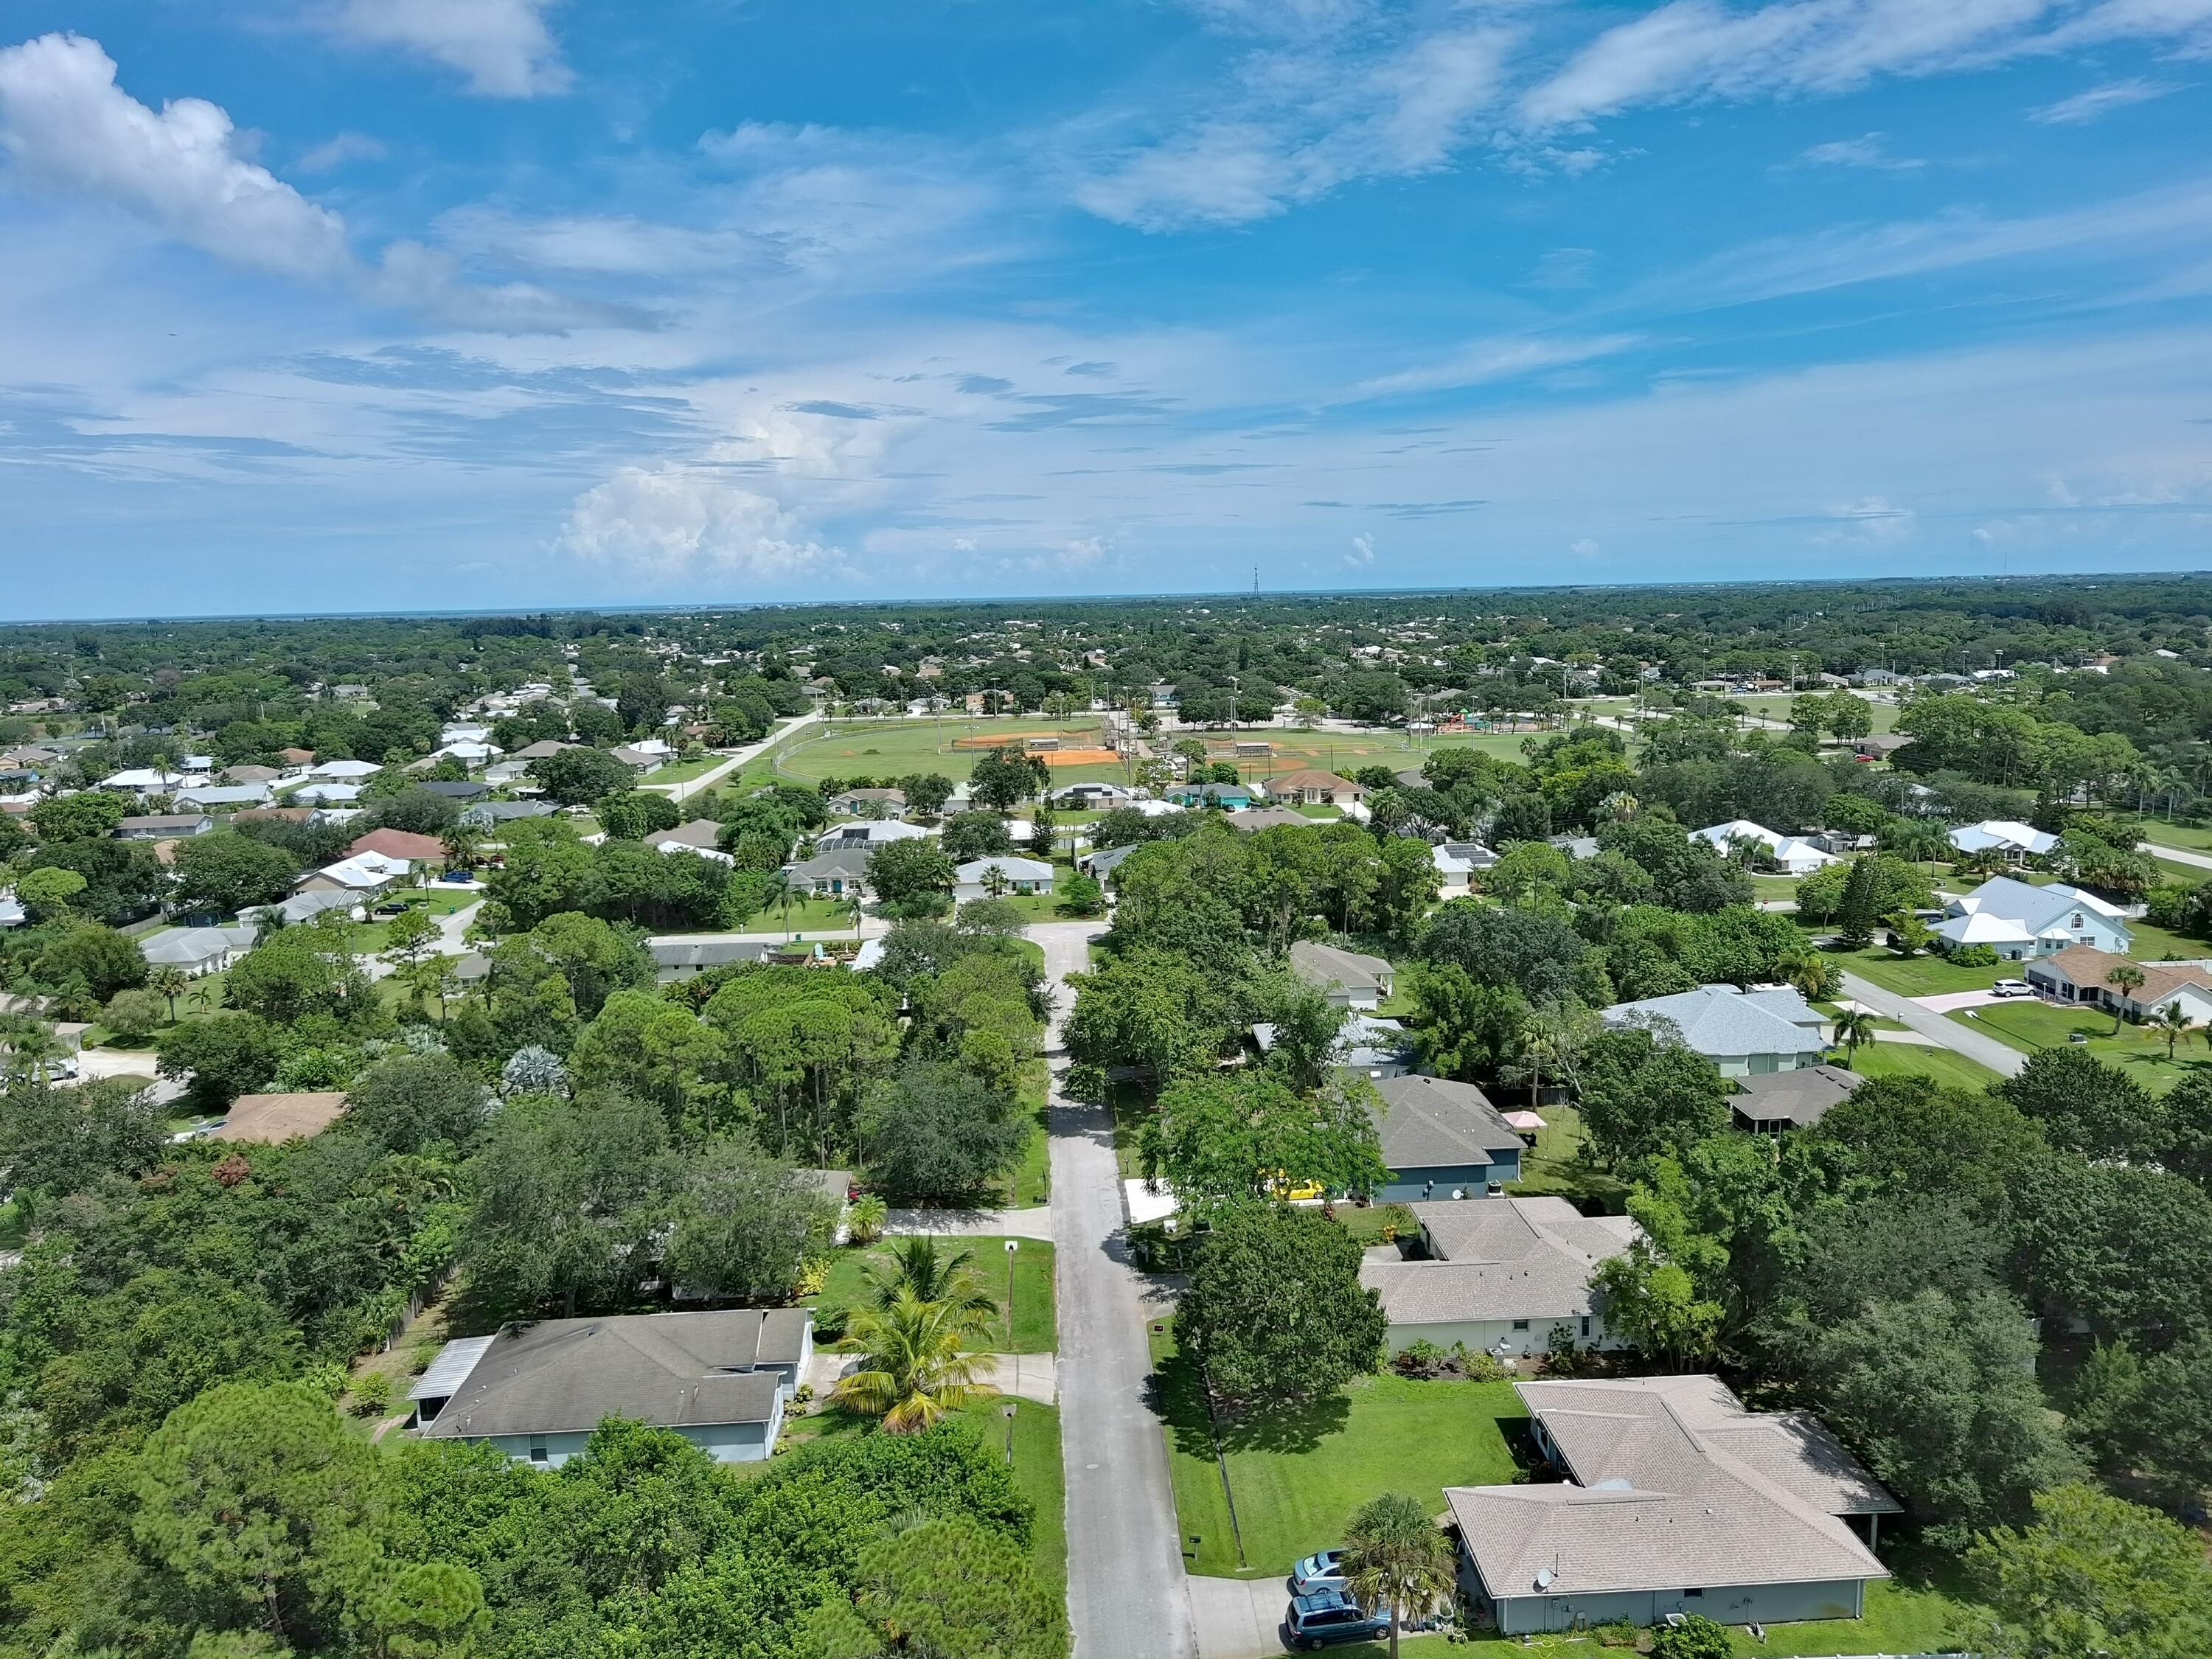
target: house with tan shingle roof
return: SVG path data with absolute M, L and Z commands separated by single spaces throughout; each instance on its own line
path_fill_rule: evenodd
M 1565 1479 L 1558 1483 L 1444 1489 L 1459 1541 L 1460 1582 L 1479 1618 L 1506 1636 L 1562 1630 L 1618 1620 L 1652 1626 L 1674 1614 L 1698 1613 L 1727 1626 L 1862 1617 L 1867 1582 L 1890 1577 L 1872 1551 L 1881 1516 L 1902 1507 L 1814 1418 L 1805 1413 L 1751 1413 L 1717 1376 L 1679 1376 L 1612 1381 L 1519 1382 L 1536 1446 Z
M 1618 1348 L 1625 1345 L 1607 1328 L 1590 1281 L 1600 1263 L 1627 1250 L 1639 1234 L 1626 1217 L 1584 1218 L 1564 1198 L 1542 1196 L 1408 1205 L 1419 1228 L 1419 1254 L 1404 1261 L 1369 1260 L 1361 1267 L 1361 1285 L 1375 1291 L 1389 1321 L 1385 1344 L 1395 1353 L 1422 1340 L 1447 1349 L 1457 1344 L 1504 1359 L 1544 1353 L 1558 1328 L 1583 1348 Z
M 2138 1020 L 2156 1018 L 2169 1004 L 2178 1004 L 2199 1024 L 2212 1019 L 2212 961 L 2139 962 L 2090 946 L 2077 945 L 2027 964 L 2023 973 L 2028 982 L 2044 995 L 2059 1002 L 2093 1006 Z M 2114 972 L 2130 968 L 2142 975 L 2142 983 L 2124 994 L 2110 979 Z

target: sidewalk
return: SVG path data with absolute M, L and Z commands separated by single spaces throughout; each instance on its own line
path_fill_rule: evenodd
M 1005 1354 L 994 1352 L 982 1356 L 989 1364 L 977 1380 L 999 1389 L 1001 1394 L 1051 1406 L 1058 1404 L 1058 1360 L 1054 1353 Z M 817 1346 L 810 1358 L 800 1380 L 814 1389 L 817 1398 L 826 1397 L 841 1376 L 858 1368 L 860 1357 L 854 1353 Z
M 1054 1237 L 1049 1204 L 1016 1209 L 981 1210 L 927 1209 L 893 1209 L 888 1212 L 884 1231 L 887 1235 L 912 1235 L 1010 1237 L 1049 1241 Z

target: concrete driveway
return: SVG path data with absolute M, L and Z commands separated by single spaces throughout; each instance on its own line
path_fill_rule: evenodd
M 1911 1000 L 1881 988 L 1848 971 L 1843 975 L 1844 988 L 1856 1003 L 1875 1013 L 1898 1021 L 1936 1045 L 1951 1049 L 2007 1078 L 2017 1074 L 2026 1063 L 2027 1055 L 1993 1037 L 1974 1030 Z
M 1256 1659 L 1288 1651 L 1285 1638 L 1285 1619 L 1289 1598 L 1286 1583 L 1279 1578 L 1251 1581 L 1194 1576 L 1187 1579 L 1189 1606 L 1195 1633 L 1199 1659 Z

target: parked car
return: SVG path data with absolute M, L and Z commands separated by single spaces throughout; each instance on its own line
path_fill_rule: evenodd
M 1345 1586 L 1343 1571 L 1344 1552 L 1339 1548 L 1317 1552 L 1295 1563 L 1291 1577 L 1291 1589 L 1293 1595 L 1306 1595 L 1322 1589 L 1342 1589 Z
M 1286 1621 L 1292 1646 L 1304 1650 L 1316 1650 L 1331 1645 L 1367 1640 L 1386 1633 L 1389 1626 L 1387 1613 L 1369 1613 L 1340 1589 L 1329 1589 L 1291 1599 Z
M 2022 979 L 2004 979 L 1997 981 L 1990 988 L 1993 997 L 2009 998 L 2032 996 L 2035 994 L 2033 988 Z

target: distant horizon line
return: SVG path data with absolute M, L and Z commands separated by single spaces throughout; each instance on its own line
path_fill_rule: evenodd
M 0 629 L 68 626 L 139 627 L 185 623 L 394 620 L 446 620 L 482 617 L 663 615 L 814 610 L 918 609 L 934 607 L 1167 603 L 1172 601 L 1446 597 L 1493 593 L 1742 590 L 1856 586 L 1879 587 L 1955 583 L 1978 586 L 2100 584 L 2147 580 L 2193 580 L 2212 576 L 2212 568 L 1863 576 L 1814 575 L 1788 578 L 1612 581 L 1364 587 L 1158 590 L 1073 594 L 728 600 L 684 600 L 655 605 L 602 604 L 489 605 L 437 609 L 227 611 L 159 616 L 130 614 L 55 616 L 0 619 Z

